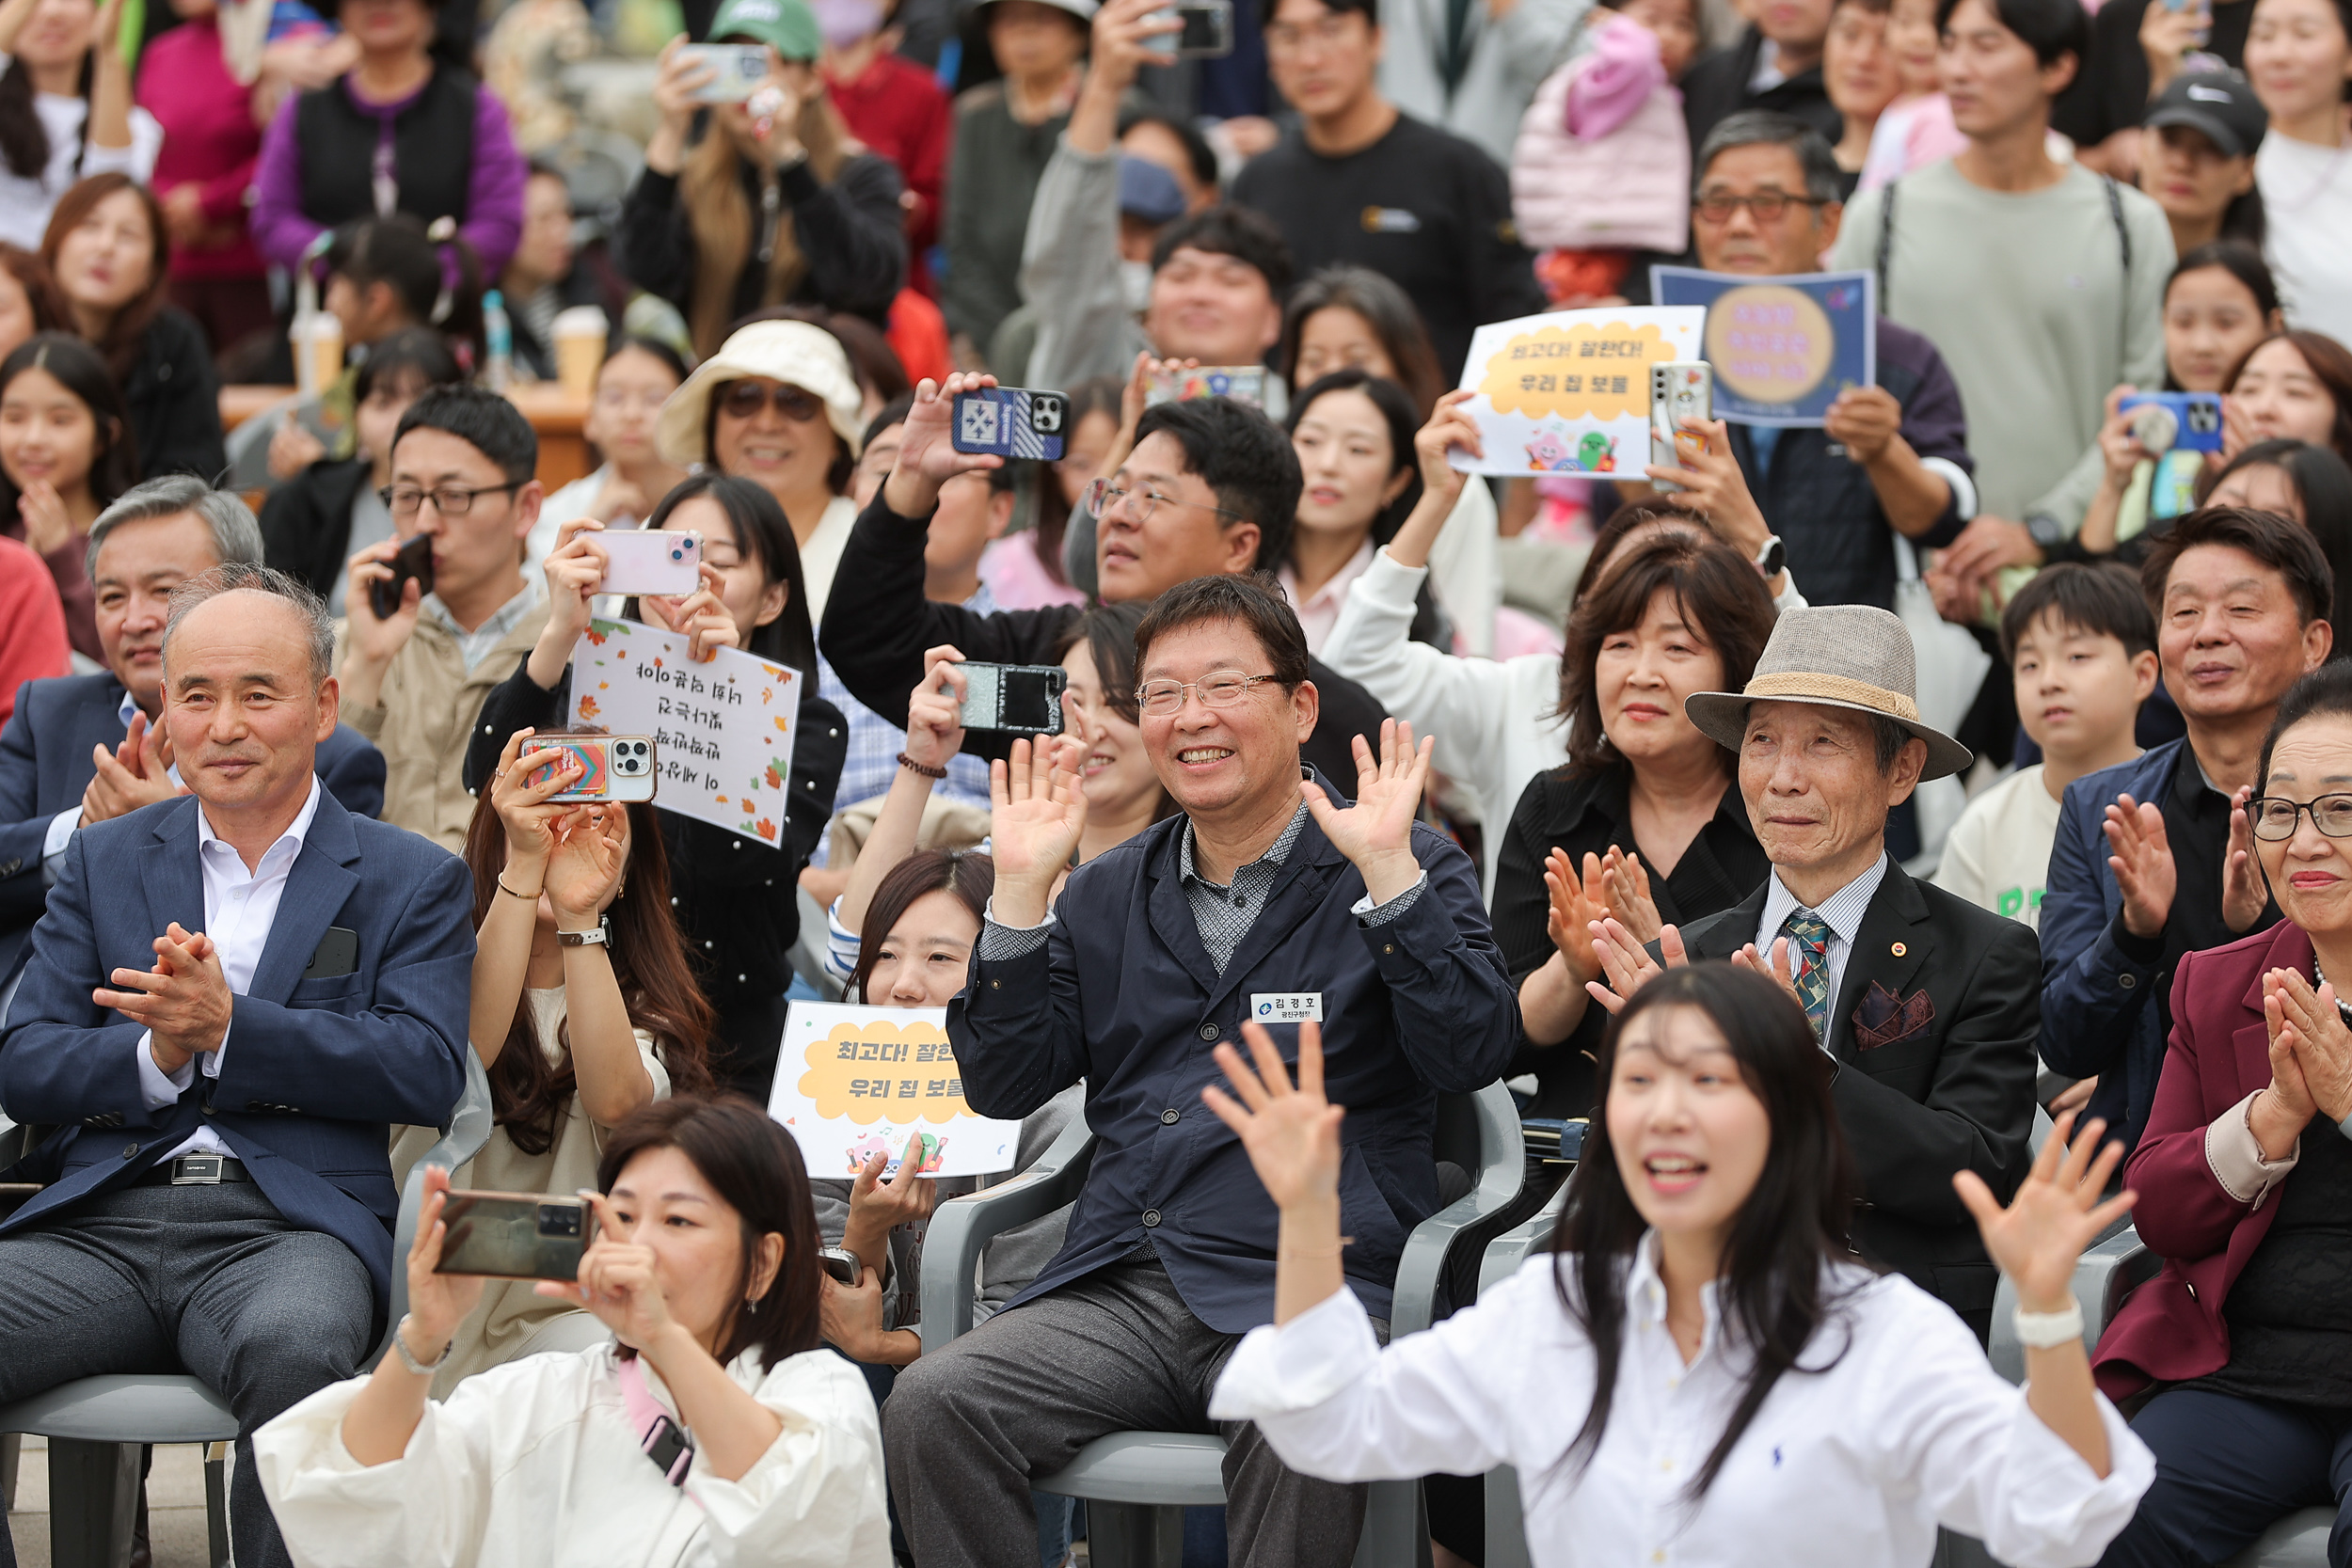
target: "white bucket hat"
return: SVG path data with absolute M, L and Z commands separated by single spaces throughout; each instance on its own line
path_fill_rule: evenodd
M 828 422 L 853 458 L 861 447 L 863 396 L 846 352 L 834 334 L 804 321 L 769 321 L 751 324 L 733 333 L 714 355 L 703 361 L 663 404 L 656 425 L 657 449 L 666 462 L 682 465 L 710 461 L 705 435 L 709 425 L 709 401 L 716 388 L 748 377 L 765 378 L 797 387 L 818 397 L 824 404 Z

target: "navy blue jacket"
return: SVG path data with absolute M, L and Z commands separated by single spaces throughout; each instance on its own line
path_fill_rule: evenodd
M 2150 1117 L 2166 1050 L 2157 987 L 2169 981 L 2161 959 L 2145 963 L 2126 954 L 2116 939 L 2122 907 L 2121 892 L 2107 862 L 2110 850 L 2103 830 L 2105 809 L 2125 792 L 2142 803 L 2164 803 L 2185 740 L 2174 740 L 2117 766 L 2078 778 L 2066 788 L 2050 859 L 2039 925 L 2042 970 L 2041 1058 L 2052 1071 L 2075 1079 L 2098 1074 L 2101 1080 L 2083 1116 L 2103 1117 L 2134 1148 Z
M 194 798 L 161 802 L 76 832 L 66 850 L 0 1045 L 0 1104 L 16 1121 L 61 1128 L 40 1151 L 53 1181 L 0 1226 L 0 1234 L 54 1219 L 84 1196 L 122 1187 L 206 1124 L 217 1131 L 275 1207 L 294 1226 L 336 1236 L 365 1263 L 382 1310 L 389 1294 L 397 1196 L 388 1158 L 390 1125 L 442 1123 L 463 1089 L 473 939 L 471 881 L 463 863 L 423 837 L 350 813 L 326 794 L 293 867 L 249 993 L 236 998 L 217 1079 L 199 1069 L 175 1104 L 149 1111 L 135 1057 L 143 1026 L 92 1002 L 92 986 L 117 967 L 151 968 L 153 939 L 172 922 L 200 930 L 205 911 Z M 359 954 L 350 974 L 302 978 L 328 928 L 354 930 Z
M 96 770 L 91 752 L 100 744 L 115 749 L 126 736 L 119 711 L 126 690 L 111 673 L 28 681 L 18 689 L 15 710 L 0 738 L 0 991 L 14 976 L 29 950 L 30 932 L 43 911 L 48 887 L 42 851 L 51 821 L 59 812 L 79 804 Z M 317 749 L 315 767 L 324 785 L 348 810 L 373 818 L 381 810 L 387 767 L 379 751 L 356 730 L 341 724 Z
M 1455 844 L 1417 824 L 1413 845 L 1429 884 L 1399 918 L 1367 928 L 1350 910 L 1367 893 L 1362 878 L 1310 819 L 1278 874 L 1269 898 L 1220 976 L 1206 953 L 1182 881 L 1180 814 L 1075 870 L 1063 890 L 1047 946 L 1009 961 L 973 960 L 969 989 L 947 1010 L 967 1102 L 986 1117 L 1023 1117 L 1083 1077 L 1088 1088 L 1086 1117 L 1100 1142 L 1060 1251 L 1013 1307 L 1119 1259 L 1148 1240 L 1195 1315 L 1214 1330 L 1236 1335 L 1273 1319 L 1277 1212 L 1238 1141 L 1201 1102 L 1202 1086 L 1224 1082 L 1211 1053 L 1219 1039 L 1242 1046 L 1240 1028 L 1257 995 L 1321 992 L 1327 1096 L 1345 1108 L 1341 1191 L 1347 1279 L 1373 1316 L 1388 1318 L 1395 1271 L 1406 1234 L 1438 1207 L 1432 1146 L 1437 1092 L 1470 1092 L 1497 1080 L 1519 1043 L 1517 1000 L 1488 926 L 1473 864 Z M 1295 1060 L 1295 1027 L 1273 1031 Z

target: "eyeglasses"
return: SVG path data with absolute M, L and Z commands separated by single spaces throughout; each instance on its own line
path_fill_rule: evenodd
M 2329 838 L 2352 838 L 2352 794 L 2335 793 L 2321 796 L 2306 803 L 2283 798 L 2264 797 L 2251 800 L 2247 807 L 2255 837 L 2269 842 L 2283 842 L 2296 836 L 2299 817 L 2307 811 L 2319 833 Z
M 1242 514 L 1203 503 L 1184 500 L 1145 489 L 1115 488 L 1108 479 L 1098 478 L 1091 481 L 1086 493 L 1087 511 L 1099 519 L 1105 516 L 1111 508 L 1123 500 L 1127 502 L 1131 515 L 1138 525 L 1148 523 L 1158 505 L 1193 507 L 1230 518 L 1241 519 Z
M 429 491 L 416 486 L 387 486 L 376 491 L 379 498 L 395 517 L 411 517 L 418 513 L 425 499 L 430 499 L 440 515 L 447 517 L 464 516 L 469 512 L 476 497 L 517 490 L 524 482 L 511 482 L 501 485 L 483 487 L 442 486 Z
M 727 384 L 721 396 L 721 408 L 727 416 L 740 420 L 754 420 L 770 404 L 784 417 L 796 422 L 808 423 L 818 421 L 825 412 L 822 400 L 803 388 L 786 384 L 764 385 L 758 381 L 739 380 Z
M 1188 683 L 1164 679 L 1146 682 L 1137 688 L 1136 697 L 1139 712 L 1148 716 L 1169 717 L 1183 710 L 1188 692 L 1196 693 L 1203 705 L 1212 708 L 1230 708 L 1239 704 L 1253 686 L 1278 679 L 1271 675 L 1248 675 L 1237 670 L 1214 672 L 1196 682 Z
M 1693 200 L 1693 211 L 1707 222 L 1718 225 L 1727 223 L 1739 208 L 1745 206 L 1759 225 L 1774 225 L 1785 216 L 1789 206 L 1820 207 L 1828 203 L 1807 197 L 1801 197 L 1775 190 L 1765 190 L 1742 197 L 1721 192 L 1709 192 Z

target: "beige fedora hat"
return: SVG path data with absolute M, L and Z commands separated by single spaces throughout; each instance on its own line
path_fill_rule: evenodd
M 1749 705 L 1759 700 L 1804 702 L 1875 714 L 1896 721 L 1929 747 L 1922 780 L 1956 773 L 1970 766 L 1973 754 L 1957 740 L 1921 722 L 1917 706 L 1915 652 L 1908 629 L 1896 614 L 1871 606 L 1845 605 L 1789 610 L 1780 615 L 1743 692 L 1700 692 L 1686 699 L 1686 713 L 1695 727 L 1735 752 L 1740 750 Z

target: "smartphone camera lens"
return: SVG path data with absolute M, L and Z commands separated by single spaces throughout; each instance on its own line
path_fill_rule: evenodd
M 683 547 L 673 546 L 670 552 L 671 558 L 674 562 L 683 561 L 684 556 Z
M 563 1238 L 576 1238 L 581 1234 L 580 1210 L 569 1206 L 540 1205 L 537 1212 L 537 1228 L 541 1235 Z

